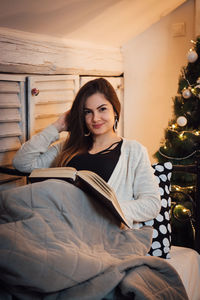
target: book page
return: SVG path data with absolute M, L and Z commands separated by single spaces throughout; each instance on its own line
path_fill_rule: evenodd
M 77 172 L 77 176 L 78 176 L 81 178 L 87 183 L 100 194 L 106 199 L 103 200 L 107 201 L 112 202 L 108 205 L 111 206 L 111 204 L 121 217 L 126 224 L 127 224 L 125 217 L 122 211 L 116 196 L 114 190 L 99 176 L 95 173 L 88 171 L 82 170 Z
M 56 168 L 46 168 L 34 169 L 31 173 L 29 177 L 30 179 L 33 178 L 70 178 L 74 180 L 76 179 L 76 172 L 77 172 L 75 168 L 69 167 L 60 167 Z

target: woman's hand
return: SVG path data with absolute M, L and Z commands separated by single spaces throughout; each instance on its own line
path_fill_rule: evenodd
M 70 112 L 70 110 L 67 111 L 60 116 L 53 124 L 56 128 L 59 131 L 57 132 L 67 131 L 68 129 L 67 118 Z

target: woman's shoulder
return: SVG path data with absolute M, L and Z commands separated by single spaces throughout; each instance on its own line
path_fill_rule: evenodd
M 135 151 L 145 151 L 146 147 L 142 144 L 136 140 L 131 140 L 126 138 L 122 138 L 123 140 L 123 145 L 125 149 L 131 149 Z
M 140 162 L 139 161 L 144 159 L 145 161 L 149 157 L 147 149 L 143 144 L 136 140 L 131 140 L 124 138 L 123 137 L 123 141 L 121 151 L 122 155 L 130 160 L 136 162 L 136 161 Z

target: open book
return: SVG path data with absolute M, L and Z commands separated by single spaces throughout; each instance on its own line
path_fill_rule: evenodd
M 119 221 L 123 223 L 128 227 L 130 227 L 127 222 L 119 204 L 116 196 L 114 191 L 100 176 L 93 172 L 86 170 L 82 170 L 78 171 L 74 168 L 70 167 L 58 167 L 56 168 L 48 168 L 34 169 L 31 173 L 29 177 L 30 182 L 32 183 L 48 179 L 60 179 L 65 180 L 72 183 L 87 193 L 93 196 L 94 200 L 99 200 L 117 217 Z

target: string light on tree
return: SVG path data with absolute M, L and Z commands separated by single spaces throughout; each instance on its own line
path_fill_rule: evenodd
M 191 88 L 191 91 L 193 95 L 197 96 L 198 94 L 198 90 L 197 92 L 196 86 L 193 88 Z
M 181 141 L 185 140 L 187 138 L 185 134 L 184 136 L 184 132 L 183 132 L 179 134 L 179 137 Z
M 187 124 L 187 120 L 185 116 L 181 116 L 177 118 L 177 124 L 182 127 L 183 127 Z
M 173 190 L 178 191 L 184 192 L 191 191 L 195 191 L 195 186 L 187 186 L 185 187 L 177 185 L 173 185 L 172 189 L 173 187 Z
M 172 130 L 175 130 L 177 126 L 176 124 L 172 124 L 171 126 Z
M 173 123 L 172 125 L 168 127 L 168 130 L 175 132 L 179 137 L 179 138 L 183 138 L 181 137 L 186 133 L 192 135 L 200 136 L 198 135 L 200 135 L 200 131 L 198 130 L 182 130 L 184 131 L 176 130 L 176 127 L 178 127 L 174 124 Z M 187 138 L 185 134 L 185 138 L 183 139 Z M 174 125 L 176 126 L 174 127 L 173 125 Z

